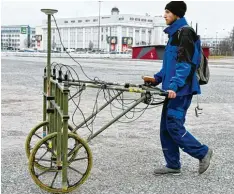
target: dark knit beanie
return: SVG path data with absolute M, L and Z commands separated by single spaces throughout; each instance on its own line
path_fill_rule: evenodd
M 186 3 L 183 1 L 172 1 L 166 5 L 165 9 L 169 10 L 171 12 L 181 18 L 184 17 L 185 13 L 187 9 Z

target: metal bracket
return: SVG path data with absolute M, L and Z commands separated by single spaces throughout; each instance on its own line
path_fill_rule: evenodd
M 200 113 L 201 115 L 202 113 L 203 108 L 200 108 L 198 105 L 196 108 L 195 106 L 195 111 L 196 117 L 199 117 Z
M 55 113 L 54 108 L 49 108 L 45 111 L 47 111 L 47 113 L 54 113 L 54 111 Z

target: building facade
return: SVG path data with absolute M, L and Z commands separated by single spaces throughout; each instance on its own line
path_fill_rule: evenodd
M 220 47 L 221 45 L 219 44 L 223 43 L 221 42 L 225 40 L 225 38 L 201 38 L 201 42 L 202 46 L 207 47 L 211 48 L 210 49 L 211 54 L 219 54 L 221 49 Z
M 129 49 L 133 46 L 148 45 L 165 45 L 168 39 L 162 30 L 166 27 L 165 22 L 162 16 L 152 17 L 148 15 L 144 16 L 127 14 L 119 14 L 118 8 L 113 8 L 111 11 L 111 15 L 101 16 L 99 22 L 99 16 L 84 17 L 76 18 L 56 19 L 57 23 L 60 33 L 63 45 L 66 49 L 83 50 L 92 50 L 115 51 L 125 51 Z M 37 28 L 36 35 L 42 36 L 42 41 L 37 48 L 40 50 L 47 50 L 47 21 L 45 20 L 40 28 L 42 29 Z M 51 35 L 52 49 L 55 50 L 62 51 L 63 49 L 55 23 L 52 18 L 52 37 Z
M 7 26 L 1 26 L 1 49 L 4 50 L 19 50 L 29 48 L 35 48 L 35 28 L 33 28 L 28 25 L 11 25 Z

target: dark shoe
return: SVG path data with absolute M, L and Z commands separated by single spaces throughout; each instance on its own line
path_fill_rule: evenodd
M 199 161 L 199 171 L 198 169 L 199 174 L 202 174 L 203 173 L 209 168 L 211 159 L 213 154 L 213 150 L 209 148 L 207 153 L 204 158 Z
M 169 175 L 167 174 L 176 175 L 180 175 L 181 174 L 181 170 L 179 169 L 175 169 L 167 168 L 165 165 L 163 168 L 157 169 L 154 170 L 154 175 L 158 176 L 161 175 Z

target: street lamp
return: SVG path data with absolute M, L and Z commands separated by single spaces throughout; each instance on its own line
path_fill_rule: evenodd
M 206 38 L 206 36 L 207 28 L 205 28 L 204 38 Z
M 101 6 L 101 2 L 103 1 L 99 1 L 99 21 L 98 34 L 98 52 L 100 49 L 100 16 Z
M 218 55 L 218 47 L 217 36 L 218 32 L 216 30 L 216 55 Z

